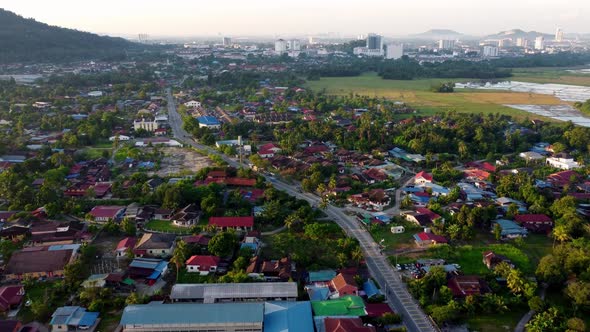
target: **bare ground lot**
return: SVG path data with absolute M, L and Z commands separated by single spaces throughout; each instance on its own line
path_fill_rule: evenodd
M 160 169 L 156 171 L 147 173 L 149 176 L 156 175 L 163 177 L 182 175 L 193 174 L 205 167 L 213 166 L 213 162 L 206 156 L 204 156 L 191 149 L 181 148 L 164 147 L 159 149 L 164 155 L 160 163 Z

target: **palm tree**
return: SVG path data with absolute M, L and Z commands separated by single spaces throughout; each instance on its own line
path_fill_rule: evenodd
M 287 227 L 287 229 L 290 229 L 300 221 L 298 216 L 295 214 L 291 214 L 287 216 L 284 222 L 285 227 Z
M 351 254 L 352 258 L 356 263 L 357 261 L 357 265 L 361 264 L 360 263 L 363 259 L 364 258 L 364 254 L 360 246 L 357 246 L 352 252 Z
M 184 267 L 187 257 L 187 252 L 188 252 L 186 244 L 183 240 L 179 240 L 177 244 L 170 261 L 171 262 L 176 265 L 176 280 L 178 281 L 179 274 L 180 268 Z
M 563 242 L 569 240 L 570 236 L 567 229 L 565 225 L 559 225 L 555 227 L 554 226 L 553 233 L 554 240 L 553 244 L 553 248 L 555 245 L 555 241 Z

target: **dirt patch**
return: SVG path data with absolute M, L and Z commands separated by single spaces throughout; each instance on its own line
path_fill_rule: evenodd
M 158 149 L 164 154 L 160 163 L 160 169 L 153 172 L 147 172 L 150 176 L 155 174 L 162 177 L 193 174 L 206 167 L 213 166 L 213 162 L 206 156 L 200 154 L 193 150 L 184 148 L 175 148 L 168 147 Z

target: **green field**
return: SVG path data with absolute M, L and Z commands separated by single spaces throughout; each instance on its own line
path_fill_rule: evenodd
M 376 242 L 380 242 L 383 238 L 383 244 L 386 250 L 393 250 L 413 246 L 414 240 L 413 235 L 420 232 L 423 228 L 417 227 L 415 224 L 408 222 L 402 224 L 405 228 L 405 232 L 400 234 L 394 234 L 390 231 L 393 224 L 380 226 L 378 225 L 373 225 L 370 230 L 371 235 Z
M 144 228 L 149 230 L 156 231 L 174 233 L 191 233 L 190 228 L 182 227 L 180 227 L 173 225 L 171 221 L 165 220 L 152 220 L 145 224 Z
M 318 81 L 309 81 L 306 86 L 316 91 L 323 91 L 331 95 L 345 95 L 354 94 L 387 98 L 392 100 L 403 101 L 419 109 L 421 113 L 427 115 L 442 111 L 454 110 L 458 112 L 469 113 L 498 113 L 523 118 L 532 114 L 504 106 L 504 104 L 534 104 L 541 105 L 565 104 L 554 96 L 503 91 L 458 90 L 453 93 L 436 93 L 429 90 L 434 83 L 452 81 L 456 82 L 465 81 L 474 81 L 470 79 L 423 79 L 406 81 L 396 80 L 383 80 L 374 73 L 367 73 L 357 77 L 337 77 L 323 78 Z
M 470 331 L 487 332 L 501 332 L 514 331 L 515 326 L 527 311 L 528 310 L 515 310 L 501 314 L 479 314 L 467 319 L 466 322 Z

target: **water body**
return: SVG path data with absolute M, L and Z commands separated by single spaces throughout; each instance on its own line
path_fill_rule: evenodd
M 590 74 L 590 68 L 586 69 L 579 69 L 565 70 L 568 72 L 579 74 Z
M 590 117 L 583 114 L 568 103 L 579 101 L 583 102 L 590 99 L 590 87 L 559 84 L 543 84 L 513 81 L 506 81 L 495 83 L 488 82 L 486 83 L 457 83 L 455 88 L 463 88 L 487 90 L 497 90 L 552 95 L 565 102 L 560 105 L 524 105 L 508 104 L 504 106 L 524 111 L 534 114 L 562 121 L 572 121 L 574 124 L 586 127 L 590 127 Z
M 16 75 L 0 75 L 0 80 L 9 80 L 12 76 L 18 84 L 29 84 L 33 83 L 39 78 L 43 77 L 43 75 L 37 74 L 18 75 L 14 74 Z
M 472 82 L 466 83 L 457 83 L 455 88 L 463 88 L 489 90 L 497 90 L 532 93 L 548 95 L 553 95 L 557 98 L 566 102 L 585 101 L 590 99 L 590 87 L 572 85 L 556 84 L 542 84 L 525 82 L 511 81 L 505 81 L 494 83 L 489 82 L 483 83 Z

